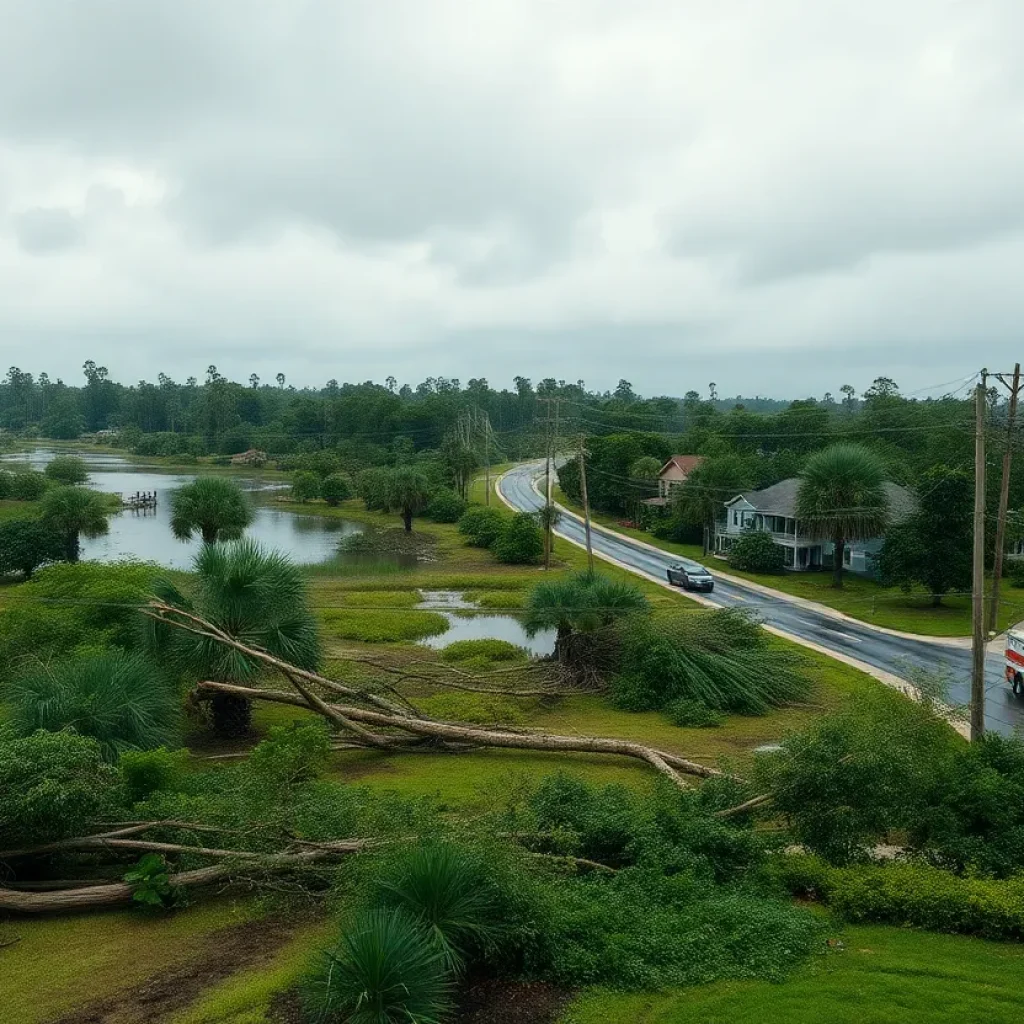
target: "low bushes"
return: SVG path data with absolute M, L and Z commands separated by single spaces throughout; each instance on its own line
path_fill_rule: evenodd
M 543 536 L 534 516 L 530 513 L 520 512 L 512 515 L 491 545 L 491 549 L 498 561 L 507 564 L 533 564 L 539 561 L 544 549 Z
M 84 460 L 74 456 L 57 456 L 45 466 L 44 473 L 47 478 L 60 484 L 73 485 L 84 483 L 88 477 L 88 470 Z
M 440 654 L 443 661 L 459 663 L 467 661 L 482 660 L 493 662 L 526 661 L 529 657 L 529 652 L 523 648 L 504 640 L 490 638 L 455 641 L 444 648 Z
M 303 503 L 319 498 L 321 494 L 321 480 L 315 473 L 305 470 L 301 470 L 293 473 L 290 495 L 293 501 Z
M 846 920 L 854 922 L 874 922 L 914 926 L 936 931 L 968 934 L 996 940 L 1024 940 L 1024 878 L 1019 877 L 1005 881 L 958 877 L 940 869 L 920 863 L 901 862 L 834 867 L 813 856 L 784 856 L 773 869 L 794 895 L 820 899 Z
M 38 501 L 49 486 L 49 481 L 43 473 L 31 471 L 0 473 L 4 480 L 0 484 L 0 497 L 18 501 Z
M 337 506 L 340 502 L 345 501 L 352 497 L 354 491 L 352 483 L 348 476 L 342 473 L 332 473 L 324 478 L 320 484 L 320 495 L 329 506 Z
M 444 633 L 448 628 L 448 621 L 442 614 L 431 611 L 404 611 L 384 609 L 328 609 L 322 612 L 322 617 L 331 636 L 342 639 L 373 643 L 414 641 Z
M 96 740 L 105 759 L 114 763 L 122 750 L 147 749 L 168 745 L 177 738 L 180 701 L 175 687 L 156 665 L 138 653 L 113 650 L 85 656 L 73 657 L 33 667 L 18 675 L 3 691 L 9 705 L 11 727 L 22 736 L 41 729 L 56 733 L 67 729 Z
M 665 711 L 671 723 L 680 727 L 696 727 L 700 728 L 719 727 L 725 724 L 726 716 L 720 712 L 708 707 L 703 701 L 687 698 L 678 698 L 666 704 Z
M 757 573 L 778 573 L 784 570 L 784 549 L 776 544 L 769 534 L 763 531 L 751 530 L 744 533 L 733 542 L 728 554 L 729 564 L 739 570 Z
M 501 533 L 509 517 L 508 514 L 496 508 L 481 506 L 472 506 L 458 519 L 458 530 L 471 546 L 489 548 Z
M 424 514 L 427 518 L 440 523 L 457 523 L 465 513 L 467 508 L 466 501 L 453 491 L 447 488 L 439 488 L 433 492 L 427 505 Z
M 112 808 L 117 778 L 116 771 L 102 760 L 99 744 L 88 738 L 68 732 L 54 733 L 41 731 L 21 738 L 12 738 L 10 733 L 0 732 L 0 835 L 5 848 L 49 842 L 86 832 Z

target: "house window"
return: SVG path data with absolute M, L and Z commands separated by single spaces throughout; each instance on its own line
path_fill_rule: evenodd
M 844 550 L 843 560 L 844 566 L 850 566 L 852 563 L 852 553 L 851 549 L 848 545 Z
M 733 513 L 733 526 L 739 525 L 739 514 L 736 510 Z
M 792 568 L 795 561 L 794 548 L 786 546 L 784 549 L 784 566 Z

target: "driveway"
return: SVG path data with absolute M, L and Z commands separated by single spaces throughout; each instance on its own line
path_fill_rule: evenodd
M 948 699 L 954 704 L 967 704 L 970 691 L 970 651 L 963 647 L 927 641 L 876 629 L 868 624 L 834 617 L 741 582 L 724 580 L 716 576 L 715 592 L 695 599 L 719 607 L 751 609 L 771 629 L 853 665 L 904 680 L 915 667 L 945 674 L 948 681 Z M 685 560 L 669 553 L 661 553 L 614 532 L 595 528 L 591 534 L 594 553 L 658 583 L 665 583 L 667 567 Z M 1024 723 L 1024 700 L 1014 697 L 1003 677 L 1003 660 L 1000 651 L 990 649 L 986 659 L 986 728 L 1007 735 Z M 532 485 L 539 470 L 538 464 L 528 464 L 509 471 L 498 482 L 499 495 L 510 507 L 531 512 L 541 507 L 544 501 Z M 585 542 L 584 526 L 576 517 L 564 514 L 554 530 L 559 536 L 582 546 Z

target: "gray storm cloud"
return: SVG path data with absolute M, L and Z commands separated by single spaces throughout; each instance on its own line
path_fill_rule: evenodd
M 1013 360 L 1024 322 L 1018 269 L 1024 256 L 1024 7 L 1009 0 L 861 0 L 598 2 L 337 2 L 149 0 L 0 0 L 0 335 L 7 362 L 72 377 L 86 357 L 104 362 L 119 379 L 200 373 L 211 361 L 233 376 L 284 371 L 296 383 L 375 378 L 555 376 L 605 388 L 624 375 L 645 393 L 679 393 L 715 378 L 720 393 L 817 394 L 884 373 L 910 388 Z

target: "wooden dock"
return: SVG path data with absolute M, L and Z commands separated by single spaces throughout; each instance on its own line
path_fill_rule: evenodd
M 157 492 L 136 492 L 133 494 L 121 494 L 121 501 L 122 508 L 137 511 L 141 510 L 154 509 L 157 507 Z

